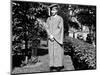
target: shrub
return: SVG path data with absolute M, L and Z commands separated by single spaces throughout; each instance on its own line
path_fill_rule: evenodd
M 72 38 L 68 37 L 66 37 L 65 42 L 65 51 L 66 49 L 66 45 L 67 45 L 72 49 L 68 50 L 67 49 L 68 53 L 70 50 L 70 54 L 72 58 L 73 64 L 76 70 L 77 69 L 95 69 L 96 67 L 96 50 L 93 46 L 93 45 L 87 43 L 79 40 L 77 39 Z

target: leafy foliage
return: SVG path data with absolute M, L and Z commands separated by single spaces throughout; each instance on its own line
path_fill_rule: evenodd
M 87 43 L 79 40 L 77 39 L 72 38 L 68 37 L 65 39 L 65 50 L 67 50 L 67 52 L 69 52 L 72 58 L 72 59 L 75 69 L 81 70 L 82 69 L 95 69 L 96 67 L 96 50 L 93 46 L 93 45 Z M 70 50 L 67 48 L 66 47 L 66 45 L 68 45 L 70 49 Z
M 25 44 L 25 48 L 23 48 L 27 50 L 28 49 L 28 45 L 29 43 L 27 42 L 31 41 L 32 46 L 30 47 L 34 46 L 34 47 L 38 46 L 39 42 L 36 42 L 36 40 L 39 41 L 39 38 L 44 37 L 46 37 L 46 33 L 43 34 L 43 32 L 45 32 L 41 25 L 38 23 L 37 18 L 44 17 L 46 18 L 48 15 L 44 13 L 47 13 L 46 9 L 44 9 L 43 5 L 42 7 L 40 3 L 37 3 L 33 2 L 35 3 L 25 2 L 19 2 L 13 1 L 12 4 L 12 38 L 13 38 L 12 40 L 13 50 L 17 50 L 17 51 L 19 50 L 20 51 L 22 46 Z M 21 43 L 24 41 L 26 43 Z

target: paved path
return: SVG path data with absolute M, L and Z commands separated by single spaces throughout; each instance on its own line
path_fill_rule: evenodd
M 14 68 L 13 72 L 11 73 L 28 73 L 41 72 L 49 72 L 49 68 L 48 63 L 49 63 L 48 54 L 45 54 L 47 55 L 39 56 L 39 58 L 40 62 L 38 62 L 35 64 L 27 65 L 23 67 L 18 67 Z M 65 69 L 64 67 L 63 71 L 67 70 L 66 71 L 70 70 L 74 70 L 74 67 L 71 60 L 71 57 L 67 55 L 65 55 L 64 58 L 64 63 Z

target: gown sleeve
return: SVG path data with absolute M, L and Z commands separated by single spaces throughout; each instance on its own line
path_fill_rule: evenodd
M 49 30 L 50 28 L 49 23 L 49 19 L 51 18 L 48 18 L 45 24 L 45 29 L 47 33 L 48 36 L 52 35 L 51 34 Z

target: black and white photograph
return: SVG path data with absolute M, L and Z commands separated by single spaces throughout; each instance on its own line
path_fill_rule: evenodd
M 61 72 L 75 71 L 86 70 L 96 70 L 96 22 L 96 6 L 94 5 L 88 5 L 61 3 L 48 2 L 28 1 L 11 0 L 11 12 L 10 10 L 11 16 L 11 65 L 10 63 L 11 69 L 11 74 L 27 74 L 42 73 Z

